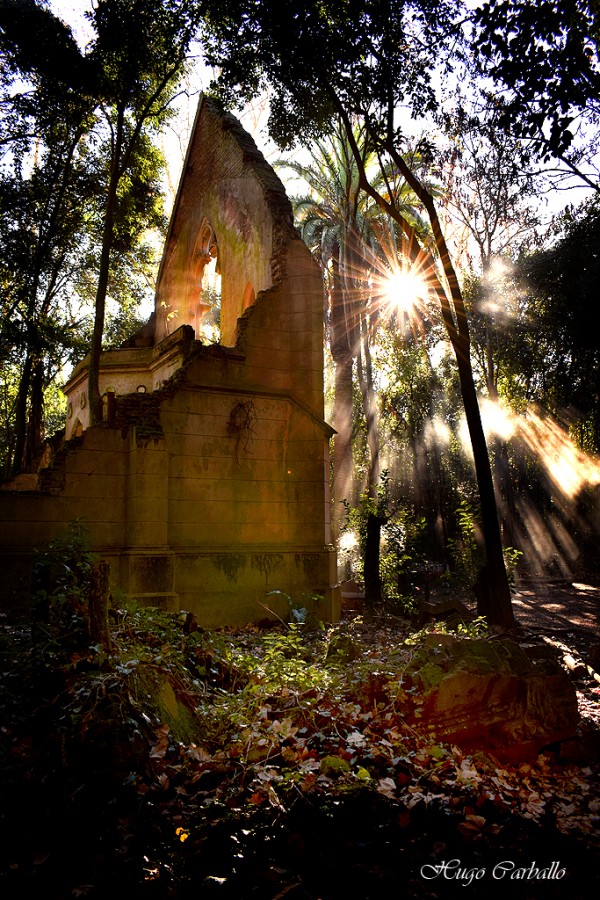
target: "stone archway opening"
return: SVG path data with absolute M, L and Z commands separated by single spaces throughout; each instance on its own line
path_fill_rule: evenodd
M 207 343 L 219 343 L 221 339 L 220 319 L 221 313 L 222 287 L 222 281 L 218 263 L 218 251 L 204 266 L 201 280 L 199 300 L 197 306 L 195 329 L 197 339 Z
M 196 339 L 209 343 L 219 343 L 221 336 L 220 325 L 221 303 L 221 277 L 218 242 L 213 226 L 204 218 L 199 230 L 193 255 L 193 270 L 187 304 L 187 322 L 194 327 Z

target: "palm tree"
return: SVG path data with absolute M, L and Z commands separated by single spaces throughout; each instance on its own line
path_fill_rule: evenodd
M 289 169 L 308 186 L 308 193 L 293 200 L 296 223 L 303 238 L 322 266 L 328 303 L 328 325 L 330 349 L 334 365 L 334 393 L 332 423 L 336 431 L 333 447 L 333 526 L 335 538 L 339 537 L 344 500 L 355 501 L 354 466 L 352 447 L 353 399 L 353 376 L 355 363 L 366 423 L 369 454 L 367 493 L 374 500 L 379 482 L 379 455 L 378 422 L 369 348 L 369 334 L 378 317 L 377 306 L 369 306 L 369 275 L 383 256 L 383 234 L 387 233 L 387 244 L 394 244 L 397 229 L 360 188 L 358 168 L 341 122 L 329 138 L 311 144 L 311 161 L 307 165 L 297 161 L 280 161 L 277 167 Z M 420 233 L 425 229 L 415 207 L 415 198 L 402 179 L 388 169 L 381 178 L 380 190 L 392 193 Z M 366 168 L 376 161 L 376 155 L 369 149 L 363 129 L 357 127 L 355 135 Z M 365 572 L 366 599 L 376 602 L 380 593 L 377 555 L 376 572 L 371 577 Z M 373 539 L 378 548 L 380 523 L 376 523 Z
M 346 142 L 340 130 L 326 140 L 316 142 L 311 149 L 312 161 L 306 165 L 292 160 L 282 164 L 307 184 L 310 192 L 293 200 L 296 222 L 303 238 L 322 266 L 328 303 L 328 326 L 330 347 L 334 366 L 334 394 L 332 423 L 336 433 L 333 444 L 333 488 L 334 510 L 333 518 L 334 536 L 338 536 L 342 513 L 342 501 L 353 497 L 352 423 L 353 417 L 353 375 L 354 361 L 359 351 L 359 319 L 361 268 L 361 242 L 370 238 L 365 207 L 360 196 L 356 167 Z

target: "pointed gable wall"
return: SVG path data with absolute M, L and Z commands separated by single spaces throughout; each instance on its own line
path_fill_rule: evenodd
M 196 325 L 201 309 L 200 291 L 203 268 L 216 253 L 222 280 L 221 344 L 234 347 L 237 337 L 237 320 L 260 292 L 270 289 L 281 278 L 281 252 L 286 239 L 294 238 L 292 209 L 281 183 L 250 137 L 230 114 L 220 112 L 208 99 L 201 99 L 166 242 L 156 293 L 157 342 L 182 324 Z

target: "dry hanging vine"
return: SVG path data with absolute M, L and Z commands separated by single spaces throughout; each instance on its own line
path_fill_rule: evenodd
M 239 454 L 240 448 L 247 454 L 250 443 L 255 433 L 255 426 L 257 419 L 257 415 L 254 400 L 238 401 L 233 407 L 230 412 L 226 428 L 227 435 L 235 441 L 235 460 L 239 462 Z

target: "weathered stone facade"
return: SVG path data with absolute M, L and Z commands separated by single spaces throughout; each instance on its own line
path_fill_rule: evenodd
M 321 618 L 335 618 L 338 611 L 335 553 L 329 542 L 328 443 L 332 431 L 323 419 L 323 305 L 321 275 L 310 254 L 294 230 L 291 207 L 278 178 L 236 120 L 202 100 L 169 230 L 157 285 L 155 313 L 148 325 L 122 349 L 103 354 L 99 385 L 106 396 L 105 422 L 89 428 L 86 359 L 75 369 L 65 389 L 69 404 L 65 444 L 25 492 L 5 484 L 1 493 L 3 592 L 8 597 L 27 568 L 32 549 L 62 532 L 69 521 L 80 520 L 89 535 L 93 550 L 110 562 L 114 588 L 143 603 L 192 610 L 203 624 L 239 623 L 287 612 L 287 595 L 298 605 L 317 604 Z M 198 340 L 204 318 L 211 312 L 203 293 L 205 267 L 210 266 L 221 276 L 220 342 L 213 344 Z

